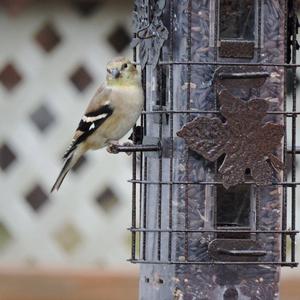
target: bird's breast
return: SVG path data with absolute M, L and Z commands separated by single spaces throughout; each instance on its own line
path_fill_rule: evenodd
M 111 116 L 98 128 L 93 136 L 89 141 L 95 146 L 92 148 L 99 148 L 104 147 L 109 140 L 118 140 L 124 136 L 134 125 L 138 119 L 141 113 L 143 105 L 143 92 L 141 87 L 123 87 L 119 88 L 115 88 L 112 90 L 111 97 L 110 101 L 113 108 L 113 112 Z

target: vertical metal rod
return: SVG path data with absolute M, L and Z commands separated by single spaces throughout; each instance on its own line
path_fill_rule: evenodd
M 134 181 L 132 184 L 132 228 L 136 228 L 136 184 Z M 134 232 L 132 232 L 132 258 L 135 259 L 136 255 L 136 233 Z M 132 178 L 136 179 L 136 153 L 133 153 L 132 164 Z M 134 141 L 134 138 L 133 139 Z
M 283 115 L 284 127 L 285 129 L 284 140 L 283 163 L 285 167 L 284 166 L 283 175 L 283 181 L 287 181 L 287 173 L 286 169 L 287 159 L 287 119 L 286 115 Z M 287 224 L 287 187 L 285 186 L 281 188 L 283 189 L 282 207 L 282 225 L 281 230 L 286 230 Z M 285 234 L 281 234 L 281 261 L 284 262 L 286 261 L 286 236 Z M 290 0 L 285 1 L 285 39 L 289 38 L 288 37 L 288 30 L 287 26 L 289 14 L 288 7 L 288 2 Z M 284 97 L 283 110 L 286 111 L 287 107 L 286 101 L 287 89 L 287 69 L 284 68 L 284 76 L 285 80 L 284 89 Z M 286 58 L 287 56 L 287 51 L 289 51 L 289 49 L 287 49 L 287 43 L 285 43 L 285 49 L 284 53 Z M 285 63 L 287 63 L 286 60 Z
M 158 73 L 159 79 L 158 84 L 158 88 L 159 106 L 159 110 L 162 111 L 162 103 L 164 95 L 164 92 L 162 84 L 163 80 L 163 67 L 165 66 L 159 66 L 158 69 Z M 158 187 L 158 229 L 161 229 L 162 220 L 162 184 L 160 183 Z M 157 256 L 158 262 L 161 258 L 161 232 L 158 232 Z M 160 142 L 162 139 L 162 128 L 163 116 L 162 112 L 160 112 L 159 117 L 159 133 L 158 133 Z M 159 182 L 162 182 L 162 154 L 160 151 L 159 158 L 159 175 L 158 173 Z
M 142 218 L 142 213 L 144 209 L 142 200 L 143 198 L 143 186 L 141 183 L 139 186 L 139 198 L 140 206 L 139 210 L 140 216 L 139 226 L 144 228 L 144 224 Z M 140 152 L 139 155 L 140 155 L 139 172 L 139 176 L 140 180 L 143 180 L 143 161 L 144 157 L 143 152 Z M 142 246 L 143 244 L 142 238 L 143 240 L 144 233 L 142 233 L 142 235 L 140 237 L 140 259 L 143 254 Z M 144 124 L 144 118 L 142 115 L 140 122 L 141 127 L 142 129 L 145 125 Z
M 139 186 L 139 225 L 140 227 L 144 226 L 143 224 L 142 217 L 143 205 L 142 201 L 143 197 L 143 186 L 141 183 Z M 140 152 L 139 155 L 140 156 L 139 161 L 139 176 L 140 180 L 143 180 L 143 156 L 144 158 L 143 152 Z M 142 240 L 144 233 L 141 233 L 141 235 L 139 237 L 140 253 L 139 258 L 141 258 L 142 254 L 142 247 L 143 243 Z M 141 116 L 140 123 L 141 128 L 144 128 L 144 116 Z
M 144 92 L 144 110 L 147 110 L 147 80 L 147 64 L 145 68 L 142 72 L 142 84 Z M 143 208 L 144 208 L 143 213 L 143 224 L 144 228 L 147 228 L 147 191 L 148 189 L 146 183 L 142 186 L 144 187 Z M 147 242 L 146 231 L 143 236 L 143 259 L 146 260 L 146 256 Z M 148 175 L 148 159 L 145 154 L 144 169 L 144 180 L 147 181 Z M 143 136 L 147 136 L 147 118 L 145 114 L 144 118 L 144 122 L 145 126 L 143 129 Z M 148 0 L 147 9 L 148 7 L 148 17 L 147 21 L 149 26 L 150 22 L 150 0 Z
M 219 21 L 220 1 L 216 1 L 215 6 L 215 19 L 214 30 L 215 34 L 214 39 L 214 62 L 218 62 L 218 50 L 219 30 L 219 26 L 220 22 Z M 217 186 L 212 186 L 214 204 L 213 205 L 213 223 L 214 229 L 217 228 L 217 210 L 218 208 L 217 203 L 217 199 L 218 195 Z M 216 85 L 213 86 L 214 100 L 215 98 L 214 105 L 214 110 L 219 111 L 218 102 L 218 98 Z M 214 163 L 214 181 L 217 176 L 218 170 L 218 163 L 216 160 Z
M 259 230 L 260 226 L 260 215 L 259 213 L 261 208 L 260 201 L 260 196 L 262 195 L 261 190 L 262 189 L 258 186 L 256 187 L 251 187 L 252 191 L 254 190 L 255 192 L 255 196 L 253 200 L 251 198 L 251 201 L 255 201 L 255 221 L 254 219 L 255 224 L 253 224 L 255 230 Z M 256 237 L 259 238 L 259 236 Z M 251 226 L 252 228 L 252 223 Z
M 147 229 L 147 185 L 143 183 L 143 227 Z M 142 79 L 142 84 L 144 91 L 144 110 L 146 110 L 146 72 L 143 70 L 141 75 Z M 146 232 L 144 232 L 143 235 L 142 256 L 143 260 L 146 260 Z M 148 161 L 146 155 L 144 157 L 144 164 L 143 181 L 147 181 L 147 172 Z M 143 121 L 143 136 L 146 136 L 147 132 L 147 121 L 146 119 L 147 117 L 145 113 L 142 117 Z
M 253 229 L 258 231 L 260 227 L 260 224 L 259 219 L 260 221 L 259 212 L 260 206 L 259 195 L 260 189 L 261 188 L 253 186 L 255 187 L 250 187 L 250 202 L 253 202 L 249 204 L 254 206 L 254 211 L 255 217 L 250 222 L 251 229 L 253 230 Z M 258 239 L 259 237 L 259 235 L 251 235 L 254 239 Z
M 132 184 L 132 228 L 136 228 L 136 184 L 134 181 Z M 131 255 L 132 259 L 136 259 L 136 233 L 132 231 L 132 251 Z M 136 153 L 134 152 L 132 156 L 132 177 L 135 181 L 136 179 Z M 135 134 L 135 130 L 136 126 L 134 126 L 133 131 L 132 140 L 134 144 L 136 140 Z M 133 60 L 136 61 L 137 57 L 136 52 L 136 48 L 134 48 L 133 51 Z M 136 34 L 132 35 L 135 39 L 136 35 Z M 136 7 L 133 8 L 136 10 Z
M 257 31 L 258 38 L 257 41 L 257 58 L 256 62 L 260 63 L 261 61 L 261 52 L 262 44 L 261 46 L 262 36 L 262 0 L 258 0 L 257 3 L 258 7 L 257 12 L 258 16 L 257 25 L 258 26 Z M 255 198 L 250 200 L 255 202 L 255 221 L 254 219 L 255 224 L 254 225 L 256 230 L 259 230 L 260 226 L 260 216 L 259 218 L 261 206 L 260 203 L 260 195 L 262 195 L 261 190 L 262 190 L 259 186 L 256 188 L 252 186 L 249 188 L 253 191 L 255 189 L 256 189 Z M 259 87 L 256 93 L 256 97 L 260 97 L 261 92 Z
M 292 117 L 292 182 L 296 182 L 296 124 L 296 119 L 294 114 Z M 292 63 L 295 64 L 296 62 L 297 36 L 296 37 L 297 28 L 297 18 L 295 9 L 293 0 L 293 7 L 292 11 L 293 15 L 293 32 L 292 55 Z M 294 185 L 291 190 L 292 196 L 291 201 L 291 224 L 292 230 L 295 230 L 295 223 L 296 201 L 296 186 Z M 292 112 L 296 111 L 296 91 L 297 81 L 296 72 L 296 68 L 292 68 L 293 80 L 292 104 Z M 295 235 L 291 235 L 291 261 L 294 262 L 295 260 Z
M 192 0 L 189 0 L 188 3 L 187 15 L 188 21 L 188 25 L 187 48 L 187 60 L 190 61 L 192 60 L 191 45 L 191 33 L 192 11 Z M 191 102 L 191 87 L 190 89 L 191 81 L 191 65 L 187 65 L 187 102 L 186 106 L 187 110 L 190 110 Z M 185 229 L 189 229 L 189 186 L 188 183 L 185 187 Z M 185 234 L 184 251 L 185 251 L 184 255 L 186 260 L 188 261 L 189 257 L 189 236 L 187 232 Z M 186 180 L 189 181 L 189 153 L 187 149 L 186 173 Z M 190 116 L 190 114 L 187 115 L 189 122 Z
M 258 46 L 257 52 L 258 62 L 260 62 L 261 54 L 261 50 L 262 32 L 262 0 L 258 0 L 258 28 L 257 35 L 258 33 L 257 48 Z
M 173 134 L 174 136 L 173 119 L 174 115 L 170 113 L 169 117 L 170 139 L 170 150 L 169 173 L 169 181 L 172 182 L 173 180 L 173 165 L 174 147 L 174 143 Z M 174 9 L 173 0 L 169 1 L 170 21 L 170 29 L 169 52 L 169 60 L 173 62 L 174 56 L 173 50 L 174 30 Z M 170 92 L 169 97 L 169 108 L 172 112 L 174 108 L 174 96 L 173 92 L 174 84 L 173 80 L 174 80 L 173 76 L 174 70 L 174 65 L 172 64 L 169 68 L 169 88 Z M 173 224 L 173 186 L 171 183 L 169 186 L 169 223 L 168 225 L 170 230 L 172 230 Z M 172 232 L 170 232 L 168 242 L 168 260 L 171 261 L 172 259 Z
M 139 225 L 137 226 L 141 227 L 142 215 L 142 185 L 139 185 Z M 142 179 L 142 160 L 143 152 L 140 152 L 140 158 L 141 156 L 140 163 L 140 167 L 139 165 L 140 173 L 139 177 L 141 181 Z M 135 46 L 133 49 L 133 61 L 136 62 L 137 62 L 137 50 Z M 142 244 L 141 239 L 141 235 L 144 233 L 140 233 L 139 236 L 139 245 L 141 245 Z M 141 247 L 139 247 L 139 254 L 138 252 L 139 260 L 141 257 Z M 143 129 L 142 119 L 141 117 L 141 125 Z M 132 160 L 136 159 L 137 158 L 136 155 L 134 159 L 134 156 L 133 156 Z M 136 4 L 134 7 L 134 11 L 136 11 Z M 135 35 L 134 33 L 133 38 L 136 38 L 136 34 Z

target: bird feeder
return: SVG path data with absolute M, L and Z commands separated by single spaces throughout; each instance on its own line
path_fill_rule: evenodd
M 131 262 L 140 264 L 140 299 L 146 300 L 161 299 L 279 299 L 278 285 L 281 266 L 296 267 L 295 236 L 296 191 L 299 184 L 296 180 L 296 118 L 298 114 L 296 106 L 296 51 L 298 47 L 296 39 L 298 24 L 293 1 L 277 0 L 176 0 L 136 0 L 133 16 L 134 26 L 134 57 L 142 70 L 142 81 L 145 93 L 145 103 L 140 125 L 133 133 L 135 144 L 131 147 L 119 147 L 119 151 L 133 151 L 132 204 L 132 253 Z M 291 96 L 287 94 L 287 76 L 289 72 L 292 87 Z

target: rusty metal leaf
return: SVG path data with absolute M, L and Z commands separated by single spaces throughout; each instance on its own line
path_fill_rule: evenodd
M 200 154 L 206 159 L 211 161 L 215 161 L 223 154 L 225 154 L 225 158 L 219 169 L 219 173 L 221 174 L 224 187 L 227 188 L 245 182 L 245 171 L 249 168 L 254 182 L 258 185 L 264 185 L 272 183 L 273 171 L 283 169 L 283 164 L 273 153 L 280 144 L 284 133 L 284 129 L 282 125 L 269 122 L 264 123 L 263 120 L 267 113 L 268 107 L 268 101 L 261 99 L 252 99 L 247 102 L 232 96 L 228 91 L 224 90 L 219 93 L 220 109 L 221 113 L 226 119 L 225 124 L 218 118 L 198 117 L 183 126 L 181 130 L 177 132 L 178 136 L 184 138 L 190 149 Z
M 225 145 L 228 139 L 228 132 L 225 127 L 221 120 L 217 118 L 199 117 L 183 126 L 181 130 L 177 132 L 177 135 L 184 138 L 187 142 L 190 149 L 204 156 L 207 160 L 214 161 L 223 154 L 225 153 Z

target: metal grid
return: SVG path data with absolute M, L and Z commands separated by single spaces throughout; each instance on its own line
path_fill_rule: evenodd
M 296 145 L 296 118 L 300 113 L 297 109 L 296 102 L 296 70 L 300 65 L 296 63 L 297 38 L 296 38 L 298 27 L 293 1 L 286 1 L 285 15 L 286 19 L 290 18 L 291 23 L 285 27 L 285 36 L 288 37 L 289 31 L 292 30 L 291 57 L 291 63 L 217 62 L 217 36 L 215 35 L 215 48 L 214 61 L 192 61 L 192 40 L 191 36 L 192 0 L 189 0 L 187 13 L 188 27 L 186 47 L 186 61 L 176 61 L 173 50 L 174 36 L 174 1 L 168 1 L 165 9 L 169 19 L 169 38 L 166 47 L 167 51 L 162 51 L 156 68 L 152 72 L 152 67 L 149 63 L 142 72 L 142 80 L 145 92 L 145 109 L 142 114 L 141 123 L 143 130 L 143 136 L 147 137 L 147 117 L 157 115 L 158 126 L 156 134 L 157 140 L 156 144 L 145 143 L 131 147 L 120 147 L 118 151 L 133 152 L 133 172 L 131 181 L 132 185 L 132 225 L 129 229 L 132 233 L 132 254 L 130 261 L 134 263 L 157 264 L 233 265 L 276 265 L 293 267 L 297 266 L 295 254 L 295 237 L 298 232 L 296 228 L 296 193 L 297 187 L 300 183 L 296 181 L 296 155 L 300 153 Z M 186 69 L 186 78 L 187 86 L 191 87 L 191 80 L 192 68 L 207 66 L 255 66 L 267 68 L 277 67 L 292 70 L 293 85 L 292 96 L 292 110 L 287 110 L 285 100 L 283 110 L 269 110 L 267 115 L 282 116 L 285 127 L 285 133 L 283 146 L 284 150 L 283 158 L 285 166 L 282 179 L 269 184 L 283 189 L 282 206 L 282 226 L 280 230 L 265 230 L 257 228 L 248 230 L 235 228 L 234 233 L 248 233 L 252 235 L 264 234 L 276 236 L 281 235 L 281 261 L 217 261 L 213 260 L 205 261 L 189 259 L 189 238 L 191 234 L 199 234 L 199 239 L 203 235 L 232 232 L 229 230 L 199 228 L 191 230 L 189 222 L 189 196 L 188 189 L 191 185 L 202 186 L 217 186 L 223 183 L 216 180 L 204 180 L 194 181 L 189 179 L 189 171 L 182 180 L 174 180 L 174 153 L 176 145 L 174 138 L 174 119 L 178 116 L 184 116 L 188 122 L 196 115 L 216 115 L 220 114 L 217 103 L 214 104 L 214 108 L 210 110 L 197 110 L 191 109 L 191 89 L 187 87 L 186 100 L 186 109 L 174 109 L 174 75 L 176 66 L 181 66 Z M 184 207 L 185 214 L 182 228 L 174 228 L 173 211 L 174 201 L 174 188 L 178 185 L 185 188 Z M 147 191 L 151 186 L 157 186 L 157 213 L 156 224 L 148 225 L 147 201 L 150 201 Z M 156 80 L 159 103 L 155 110 L 149 110 L 149 97 L 146 82 L 150 82 Z M 149 152 L 157 152 L 158 168 L 157 180 L 148 180 L 147 176 L 149 166 Z M 184 239 L 184 260 L 179 257 L 175 257 L 173 239 L 178 233 Z M 147 255 L 147 236 L 151 233 L 156 244 L 154 255 Z M 162 84 L 165 70 L 168 81 L 168 95 L 169 110 L 164 107 L 163 99 L 166 93 Z M 291 121 L 291 149 L 287 145 L 287 124 L 289 117 Z M 160 142 L 168 134 L 168 164 L 163 160 L 163 156 L 166 151 L 165 144 Z M 161 252 L 163 246 L 162 239 L 167 240 L 167 259 L 162 258 Z M 290 260 L 287 259 L 287 236 L 291 239 Z M 170 193 L 168 199 L 162 198 L 162 190 L 166 185 Z M 287 155 L 290 154 L 291 176 L 287 174 L 288 164 Z M 164 121 L 167 115 L 168 121 L 168 132 L 164 130 Z M 166 214 L 163 209 L 162 202 L 168 202 L 168 210 Z M 287 215 L 291 217 L 291 227 L 287 228 Z M 261 25 L 261 18 L 258 22 L 258 34 L 260 37 Z M 167 219 L 167 226 L 163 226 L 162 219 Z M 261 10 L 262 2 L 258 0 L 258 9 Z M 246 181 L 246 185 L 256 185 L 251 181 Z M 134 59 L 137 63 L 136 49 L 134 49 Z M 261 38 L 258 38 L 258 49 L 260 49 Z M 189 160 L 189 152 L 187 152 L 187 165 Z M 215 22 L 215 31 L 217 31 L 217 22 Z M 216 6 L 216 17 L 219 14 Z M 290 211 L 288 211 L 288 201 L 290 205 Z M 250 256 L 256 256 L 254 251 Z M 137 142 L 136 135 L 133 140 Z M 216 165 L 213 170 L 217 171 Z M 259 11 L 258 16 L 262 16 Z

